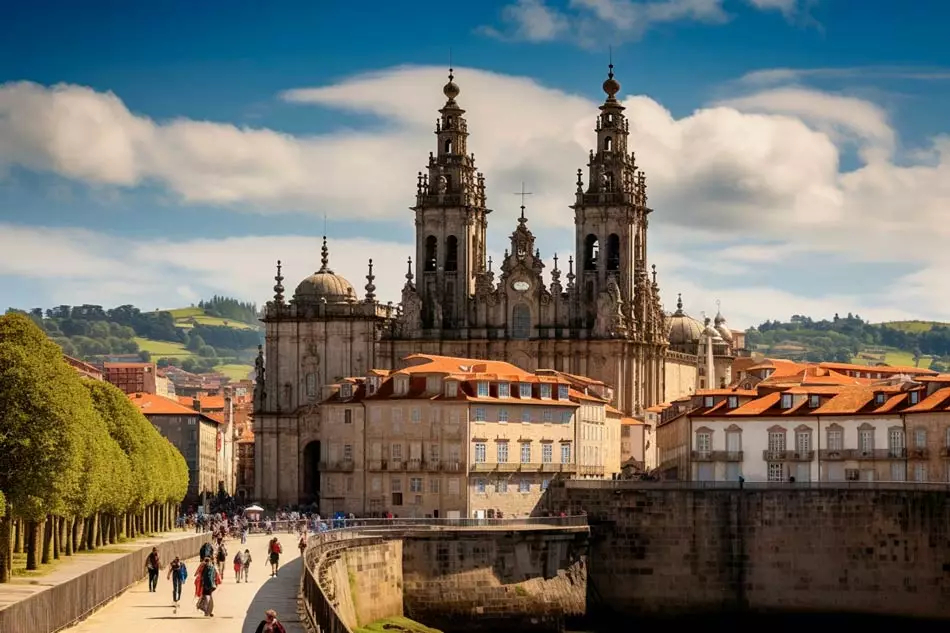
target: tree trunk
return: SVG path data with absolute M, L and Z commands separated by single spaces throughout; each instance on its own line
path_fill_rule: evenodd
M 10 580 L 12 568 L 13 528 L 12 508 L 8 504 L 7 509 L 7 516 L 0 519 L 0 583 L 6 583 Z
M 87 519 L 88 529 L 86 535 L 87 548 L 91 551 L 96 548 L 96 533 L 98 529 L 98 514 L 94 514 Z
M 76 517 L 73 524 L 72 536 L 73 546 L 73 551 L 76 552 L 83 551 L 84 545 L 82 536 L 84 533 L 84 519 L 80 517 Z
M 52 515 L 48 515 L 46 520 L 43 525 L 43 532 L 41 564 L 49 564 L 52 558 L 53 525 Z
M 26 570 L 35 570 L 39 567 L 37 557 L 41 536 L 41 523 L 32 520 L 27 522 L 26 527 L 25 541 L 27 558 L 26 565 Z
M 62 539 L 65 545 L 65 552 L 66 556 L 73 556 L 73 527 L 75 519 L 70 517 L 63 521 L 62 532 L 63 536 Z
M 61 517 L 53 516 L 51 528 L 52 534 L 52 553 L 55 560 L 59 560 L 61 553 L 61 532 L 60 528 L 62 521 Z
M 103 533 L 104 528 L 103 521 L 103 516 L 98 513 L 96 514 L 95 547 L 99 548 L 103 546 L 105 541 Z
M 21 520 L 11 517 L 10 520 L 12 525 L 13 537 L 12 552 L 18 554 L 23 552 L 23 526 Z

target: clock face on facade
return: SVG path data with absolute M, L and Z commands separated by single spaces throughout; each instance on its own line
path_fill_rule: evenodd
M 517 291 L 522 292 L 526 291 L 530 288 L 530 284 L 526 281 L 521 280 L 513 282 L 512 287 Z

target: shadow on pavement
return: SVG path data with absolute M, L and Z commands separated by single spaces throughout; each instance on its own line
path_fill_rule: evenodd
M 254 633 L 258 625 L 264 618 L 264 612 L 269 609 L 277 611 L 279 620 L 283 623 L 289 633 L 302 630 L 297 609 L 297 597 L 299 590 L 302 568 L 302 560 L 299 556 L 279 568 L 279 575 L 275 577 L 269 577 L 269 565 L 266 571 L 266 581 L 262 584 L 249 605 L 242 629 L 242 633 Z

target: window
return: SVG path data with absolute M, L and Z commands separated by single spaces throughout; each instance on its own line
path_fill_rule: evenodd
M 528 442 L 521 443 L 520 451 L 521 463 L 531 463 L 531 444 L 532 443 Z
M 898 482 L 906 480 L 906 473 L 905 466 L 904 462 L 892 462 L 890 470 L 891 480 Z
M 453 477 L 448 480 L 448 495 L 458 495 L 460 492 L 460 487 L 459 478 Z
M 905 440 L 903 430 L 898 428 L 899 429 L 890 429 L 888 436 L 889 452 L 892 457 L 903 457 L 905 452 Z
M 348 462 L 353 461 L 353 448 L 351 444 L 345 444 L 343 448 L 343 461 Z
M 486 480 L 482 478 L 478 478 L 475 483 L 475 487 L 476 493 L 481 494 L 486 493 Z
M 372 424 L 380 424 L 382 417 L 382 409 L 377 407 L 371 408 L 371 416 L 370 416 Z
M 827 448 L 831 451 L 839 451 L 843 450 L 843 431 L 840 429 L 828 429 L 827 434 Z
M 390 452 L 391 456 L 394 461 L 402 461 L 402 448 L 403 448 L 401 443 L 393 443 L 390 448 Z
M 883 405 L 885 402 L 886 397 L 884 393 L 880 392 L 875 394 L 875 404 L 879 405 Z
M 781 397 L 781 405 L 780 405 L 782 409 L 790 409 L 792 406 L 792 394 L 782 394 Z
M 709 432 L 696 432 L 696 451 L 702 453 L 709 453 L 712 449 L 712 434 Z
M 403 412 L 401 408 L 394 408 L 391 415 L 393 423 L 402 423 Z
M 477 381 L 477 397 L 489 397 L 489 383 L 486 381 Z
M 397 395 L 401 395 L 405 394 L 408 390 L 408 377 L 404 376 L 398 376 L 395 381 L 395 390 Z
M 504 494 L 508 492 L 508 479 L 501 478 L 501 479 L 496 480 L 495 487 L 496 493 Z
M 420 477 L 411 477 L 409 481 L 410 485 L 410 492 L 415 493 L 419 493 L 423 492 L 423 479 Z
M 531 313 L 528 306 L 520 303 L 513 307 L 512 312 L 512 322 L 511 335 L 513 339 L 522 340 L 529 339 L 531 334 Z
M 711 396 L 706 396 L 704 397 L 703 406 L 706 408 L 710 408 L 714 406 L 714 398 Z
M 340 388 L 340 396 L 344 399 L 348 399 L 352 397 L 353 393 L 353 388 L 352 384 L 348 383 L 343 383 Z
M 371 492 L 378 493 L 382 492 L 382 479 L 378 476 L 374 476 L 371 480 Z
M 784 465 L 780 462 L 769 462 L 767 467 L 768 481 L 773 482 L 779 482 L 784 481 Z
M 543 443 L 542 446 L 542 463 L 552 463 L 553 459 L 553 445 L 550 443 Z
M 519 483 L 519 493 L 530 493 L 530 482 L 528 479 L 522 478 Z
M 811 431 L 801 431 L 796 433 L 796 452 L 803 456 L 811 450 Z
M 498 398 L 506 398 L 510 397 L 510 383 L 504 382 L 500 382 L 498 385 Z
M 344 423 L 347 424 L 351 424 L 352 422 L 352 410 L 348 408 L 344 410 Z
M 421 410 L 417 407 L 413 407 L 411 410 L 411 423 L 421 423 Z
M 768 450 L 771 452 L 782 452 L 786 450 L 786 435 L 785 431 L 770 431 L 768 438 Z
M 913 405 L 919 403 L 920 396 L 920 392 L 915 390 L 910 392 L 909 397 L 910 404 Z
M 460 416 L 460 411 L 455 408 L 450 409 L 449 423 L 456 426 L 459 424 Z
M 484 407 L 474 407 L 474 422 L 486 422 L 486 412 Z
M 561 446 L 561 463 L 566 464 L 571 462 L 571 445 L 568 443 L 562 443 Z
M 445 383 L 445 395 L 448 397 L 456 397 L 458 394 L 458 383 L 453 380 L 447 380 Z
M 864 453 L 869 453 L 874 451 L 874 433 L 873 429 L 859 429 L 859 449 Z
M 927 463 L 916 463 L 914 467 L 914 481 L 919 482 L 927 482 Z
M 569 385 L 558 385 L 558 399 L 563 400 L 569 400 Z
M 553 418 L 553 412 L 549 409 L 544 409 L 542 412 L 543 421 L 546 422 L 551 422 Z
M 540 397 L 543 399 L 550 399 L 552 391 L 550 384 L 541 383 L 540 388 Z
M 742 450 L 742 433 L 737 431 L 726 431 L 726 450 L 730 455 L 738 457 Z
M 508 410 L 505 408 L 500 408 L 498 414 L 498 421 L 501 423 L 507 423 L 509 419 L 508 414 Z
M 531 383 L 521 382 L 519 389 L 521 398 L 531 398 L 532 394 Z
M 439 384 L 440 380 L 438 376 L 428 376 L 426 379 L 426 391 L 430 393 L 436 393 L 440 391 Z
M 541 489 L 543 490 L 547 490 L 549 486 L 550 480 L 548 479 L 543 479 L 541 483 Z
M 738 407 L 738 397 L 736 396 L 729 396 L 728 399 L 727 405 L 729 409 L 734 409 Z
M 475 463 L 486 463 L 486 458 L 487 448 L 485 442 L 476 442 L 475 445 Z
M 430 444 L 429 455 L 429 461 L 436 464 L 440 461 L 440 448 L 439 444 L 432 443 L 434 444 Z
M 809 396 L 809 408 L 818 408 L 820 405 L 820 396 L 813 394 Z
M 572 416 L 572 412 L 570 411 L 564 411 L 562 414 L 561 421 L 564 423 L 570 423 L 571 421 Z
M 497 442 L 497 463 L 507 463 L 509 454 L 507 441 Z
M 440 484 L 441 480 L 437 477 L 429 477 L 429 492 L 433 494 L 440 494 Z
M 915 448 L 920 449 L 926 448 L 927 442 L 927 430 L 924 428 L 916 428 L 915 431 Z
M 402 492 L 401 485 L 402 481 L 402 477 L 391 477 L 391 493 L 397 493 Z
M 531 413 L 529 409 L 523 407 L 521 415 L 521 419 L 522 423 L 531 423 Z M 950 433 L 948 433 L 948 438 L 950 438 Z M 950 439 L 948 439 L 948 443 L 950 443 Z

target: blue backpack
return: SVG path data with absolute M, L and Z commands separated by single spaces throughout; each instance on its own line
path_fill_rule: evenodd
M 180 579 L 183 583 L 187 579 L 188 575 L 188 571 L 186 566 L 183 561 L 180 563 L 179 572 Z

